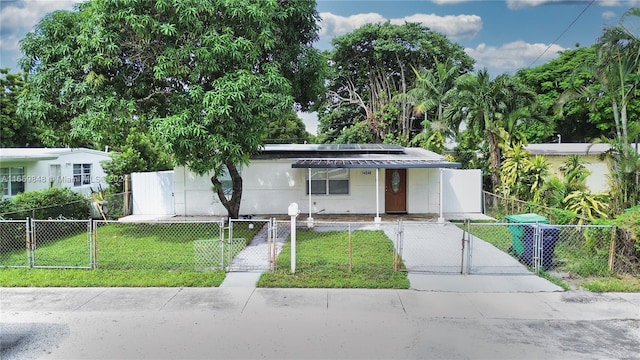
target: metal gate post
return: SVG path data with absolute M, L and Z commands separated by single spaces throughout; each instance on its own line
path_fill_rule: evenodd
M 34 258 L 33 254 L 34 246 L 34 241 L 32 228 L 33 226 L 32 219 L 27 217 L 25 221 L 26 235 L 25 239 L 26 243 L 25 244 L 27 255 L 27 261 L 28 267 L 32 268 L 34 265 Z
M 465 275 L 468 275 L 472 273 L 473 247 L 473 242 L 474 237 L 471 236 L 470 227 L 470 222 L 468 222 L 467 225 L 466 244 L 467 242 L 467 263 Z
M 219 220 L 219 241 L 221 254 L 220 259 L 220 269 L 223 270 L 225 269 L 224 265 L 225 253 L 224 248 L 225 250 L 225 246 L 224 219 L 220 219 L 222 220 Z
M 94 228 L 94 224 L 93 219 L 89 219 L 87 226 L 88 227 L 89 243 L 89 266 L 91 269 L 95 269 L 95 258 L 94 256 L 96 252 L 95 249 L 94 234 L 93 232 Z
M 228 251 L 228 255 L 227 270 L 228 272 L 231 268 L 231 263 L 233 259 L 232 257 L 233 249 L 233 222 L 231 218 L 229 218 L 228 237 L 228 247 L 229 245 Z
M 539 223 L 536 223 L 533 239 L 533 244 L 532 263 L 535 275 L 540 273 L 541 262 L 542 244 L 542 230 Z
M 395 269 L 398 270 L 400 261 L 403 257 L 403 248 L 404 232 L 404 228 L 402 220 L 397 220 L 396 235 L 396 250 Z

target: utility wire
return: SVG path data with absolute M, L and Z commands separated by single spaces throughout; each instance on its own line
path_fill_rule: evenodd
M 545 50 L 537 57 L 532 62 L 528 67 L 532 67 L 551 47 L 553 44 L 557 43 L 560 38 L 571 28 L 586 11 L 595 1 L 596 0 L 591 0 L 587 5 L 577 16 L 567 27 L 553 42 L 549 44 Z

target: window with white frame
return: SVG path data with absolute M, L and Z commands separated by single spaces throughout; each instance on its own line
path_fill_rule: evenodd
M 311 169 L 311 195 L 344 195 L 349 194 L 349 169 L 343 168 L 332 169 Z M 306 180 L 306 194 L 309 194 L 309 174 L 307 171 Z
M 92 168 L 91 164 L 73 164 L 73 181 L 75 187 L 85 185 L 91 184 L 91 168 Z
M 13 196 L 25 191 L 25 183 L 24 179 L 25 175 L 25 171 L 24 167 L 8 167 L 6 168 L 0 168 L 0 189 L 2 192 L 2 197 L 8 197 Z

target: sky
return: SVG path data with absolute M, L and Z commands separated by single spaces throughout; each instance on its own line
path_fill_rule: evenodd
M 639 0 L 421 0 L 317 0 L 317 9 L 322 19 L 320 37 L 316 45 L 320 49 L 331 49 L 331 38 L 351 32 L 365 23 L 390 22 L 396 24 L 407 22 L 419 22 L 433 30 L 444 34 L 452 41 L 460 44 L 470 56 L 476 60 L 475 69 L 487 68 L 492 77 L 504 73 L 514 74 L 518 69 L 538 66 L 558 56 L 559 52 L 579 46 L 589 46 L 595 43 L 606 27 L 616 25 L 625 11 L 634 6 L 640 6 Z M 47 13 L 57 10 L 70 10 L 77 1 L 71 0 L 0 0 L 0 68 L 9 68 L 15 72 L 19 70 L 17 62 L 20 56 L 19 41 Z M 311 133 L 316 133 L 315 114 L 300 114 Z

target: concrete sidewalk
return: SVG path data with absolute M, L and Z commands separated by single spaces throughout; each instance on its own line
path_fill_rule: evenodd
M 308 289 L 231 288 L 1 288 L 0 292 L 2 359 L 150 359 L 169 358 L 200 359 L 223 358 L 401 358 L 491 359 L 504 358 L 533 359 L 607 358 L 637 358 L 640 347 L 640 294 L 596 294 L 580 292 L 490 293 L 430 292 L 408 290 Z

